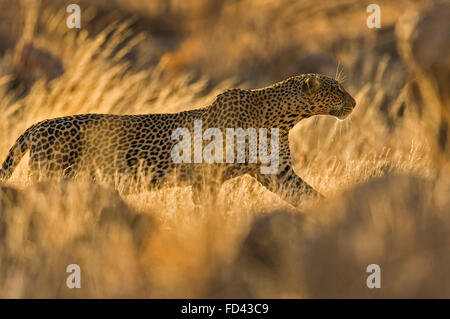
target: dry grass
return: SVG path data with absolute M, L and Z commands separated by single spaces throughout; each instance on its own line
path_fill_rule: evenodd
M 287 204 L 246 176 L 225 184 L 217 201 L 205 203 L 200 212 L 194 209 L 189 188 L 175 188 L 123 196 L 101 186 L 79 181 L 32 184 L 27 175 L 27 158 L 23 159 L 10 181 L 0 189 L 0 297 L 450 297 L 449 253 L 450 227 L 449 179 L 433 161 L 432 142 L 424 133 L 424 121 L 409 103 L 408 76 L 400 59 L 380 51 L 369 43 L 380 41 L 365 26 L 365 7 L 354 6 L 354 1 L 340 1 L 339 5 L 316 8 L 313 1 L 284 3 L 257 2 L 260 13 L 250 16 L 244 14 L 247 4 L 255 6 L 255 1 L 235 2 L 224 8 L 213 6 L 213 2 L 193 1 L 193 8 L 173 1 L 171 7 L 140 7 L 140 1 L 119 1 L 114 5 L 124 13 L 117 22 L 106 24 L 92 8 L 87 9 L 86 29 L 70 30 L 65 27 L 65 12 L 58 7 L 60 2 L 43 1 L 32 40 L 35 46 L 45 49 L 62 62 L 64 74 L 48 83 L 43 77 L 30 84 L 12 85 L 16 74 L 14 56 L 19 48 L 13 45 L 5 50 L 0 60 L 0 153 L 2 160 L 16 138 L 31 124 L 46 118 L 79 113 L 126 113 L 175 112 L 209 104 L 220 91 L 236 84 L 246 87 L 255 87 L 279 80 L 291 73 L 304 73 L 305 57 L 313 53 L 320 58 L 313 66 L 322 71 L 335 72 L 337 66 L 330 57 L 344 61 L 345 87 L 357 99 L 357 107 L 348 120 L 340 121 L 330 117 L 316 117 L 303 121 L 290 134 L 297 173 L 326 196 L 326 200 L 305 202 L 298 210 Z M 169 18 L 165 20 L 179 45 L 174 50 L 162 49 L 154 40 L 162 31 L 142 32 L 128 17 L 135 9 L 145 13 L 149 23 L 164 12 L 170 17 L 179 17 L 175 26 Z M 37 9 L 17 6 L 15 1 L 1 0 L 15 14 L 15 27 L 1 26 L 12 35 L 20 38 L 26 13 Z M 366 286 L 366 266 L 372 263 L 380 264 L 382 271 L 382 289 L 369 290 Z M 65 285 L 67 264 L 80 264 L 82 272 L 82 289 L 68 289 Z M 386 28 L 392 27 L 402 12 L 402 1 L 384 9 Z M 338 29 L 338 41 L 329 36 L 330 28 Z M 296 12 L 306 17 L 298 21 L 294 18 Z M 361 56 L 353 45 L 364 47 Z M 309 26 L 312 33 L 298 32 Z M 212 25 L 209 16 L 219 17 Z M 413 2 L 419 9 L 425 4 Z

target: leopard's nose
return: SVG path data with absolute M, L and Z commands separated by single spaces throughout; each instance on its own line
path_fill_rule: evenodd
M 353 108 L 356 106 L 356 101 L 352 96 L 348 95 L 347 98 L 347 105 L 348 105 Z

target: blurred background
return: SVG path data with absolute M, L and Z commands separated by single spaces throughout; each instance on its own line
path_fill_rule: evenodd
M 328 198 L 306 202 L 296 210 L 246 176 L 225 184 L 218 202 L 205 203 L 200 213 L 194 211 L 189 189 L 178 188 L 127 195 L 96 185 L 74 181 L 31 183 L 25 157 L 10 182 L 0 186 L 0 297 L 210 297 L 450 297 L 450 178 L 450 27 L 450 2 L 426 0 L 376 1 L 381 10 L 381 28 L 368 28 L 366 21 L 370 14 L 366 10 L 371 1 L 348 0 L 330 1 L 294 0 L 77 0 L 81 10 L 81 29 L 68 29 L 66 7 L 74 1 L 52 0 L 0 0 L 0 156 L 3 160 L 17 137 L 31 124 L 47 118 L 88 112 L 129 114 L 174 112 L 206 106 L 222 91 L 232 87 L 259 88 L 301 73 L 321 73 L 338 78 L 358 102 L 353 114 L 344 122 L 323 115 L 302 121 L 289 135 L 297 173 Z M 78 263 L 82 271 L 82 289 L 68 289 L 65 285 L 67 264 Z M 366 288 L 366 266 L 373 263 L 381 266 L 382 289 Z

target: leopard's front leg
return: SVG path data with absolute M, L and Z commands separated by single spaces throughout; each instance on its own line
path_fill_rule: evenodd
M 300 178 L 295 172 L 292 167 L 292 161 L 288 142 L 286 140 L 280 144 L 280 162 L 278 171 L 274 174 L 262 174 L 260 170 L 254 171 L 251 175 L 257 179 L 261 184 L 271 191 L 279 195 L 283 199 L 296 206 L 300 203 L 302 197 L 306 196 L 325 197 Z

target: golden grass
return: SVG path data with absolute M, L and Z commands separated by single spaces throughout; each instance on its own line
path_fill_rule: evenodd
M 190 188 L 174 188 L 129 195 L 124 195 L 98 185 L 80 181 L 32 183 L 27 176 L 27 158 L 23 159 L 10 181 L 0 190 L 0 297 L 340 297 L 450 297 L 449 257 L 450 227 L 448 191 L 450 182 L 433 163 L 428 139 L 423 133 L 423 120 L 407 105 L 406 86 L 401 77 L 387 72 L 387 59 L 368 60 L 375 72 L 363 78 L 363 83 L 353 81 L 360 69 L 347 69 L 345 87 L 357 99 L 357 108 L 345 122 L 322 116 L 303 121 L 290 134 L 296 172 L 326 196 L 325 200 L 309 200 L 297 208 L 290 206 L 246 176 L 224 184 L 217 202 L 206 202 L 199 212 L 193 207 Z M 35 34 L 35 44 L 50 50 L 61 59 L 65 70 L 63 75 L 49 83 L 38 81 L 20 98 L 8 86 L 12 72 L 13 51 L 7 51 L 0 61 L 0 109 L 2 113 L 0 124 L 0 157 L 4 158 L 17 137 L 31 124 L 47 118 L 88 112 L 125 114 L 175 112 L 209 104 L 218 93 L 242 78 L 228 79 L 211 87 L 205 77 L 195 78 L 186 73 L 171 74 L 169 70 L 178 56 L 163 56 L 160 63 L 139 70 L 123 57 L 145 38 L 134 33 L 127 22 L 116 22 L 94 36 L 89 36 L 86 30 L 71 32 L 63 28 L 65 15 L 48 10 L 41 17 L 47 28 Z M 371 290 L 366 287 L 366 266 L 372 263 L 380 264 L 382 271 L 382 288 Z M 66 266 L 73 263 L 79 264 L 82 272 L 82 289 L 66 288 Z M 389 127 L 382 109 L 387 97 L 390 105 L 406 104 L 404 115 Z M 243 43 L 227 62 L 234 65 L 249 50 Z M 237 29 L 223 38 L 226 46 Z M 243 42 L 252 40 L 258 30 L 253 30 Z M 390 89 L 387 83 L 395 83 L 400 89 Z M 186 45 L 179 50 L 192 50 Z M 204 43 L 202 37 L 194 43 Z

